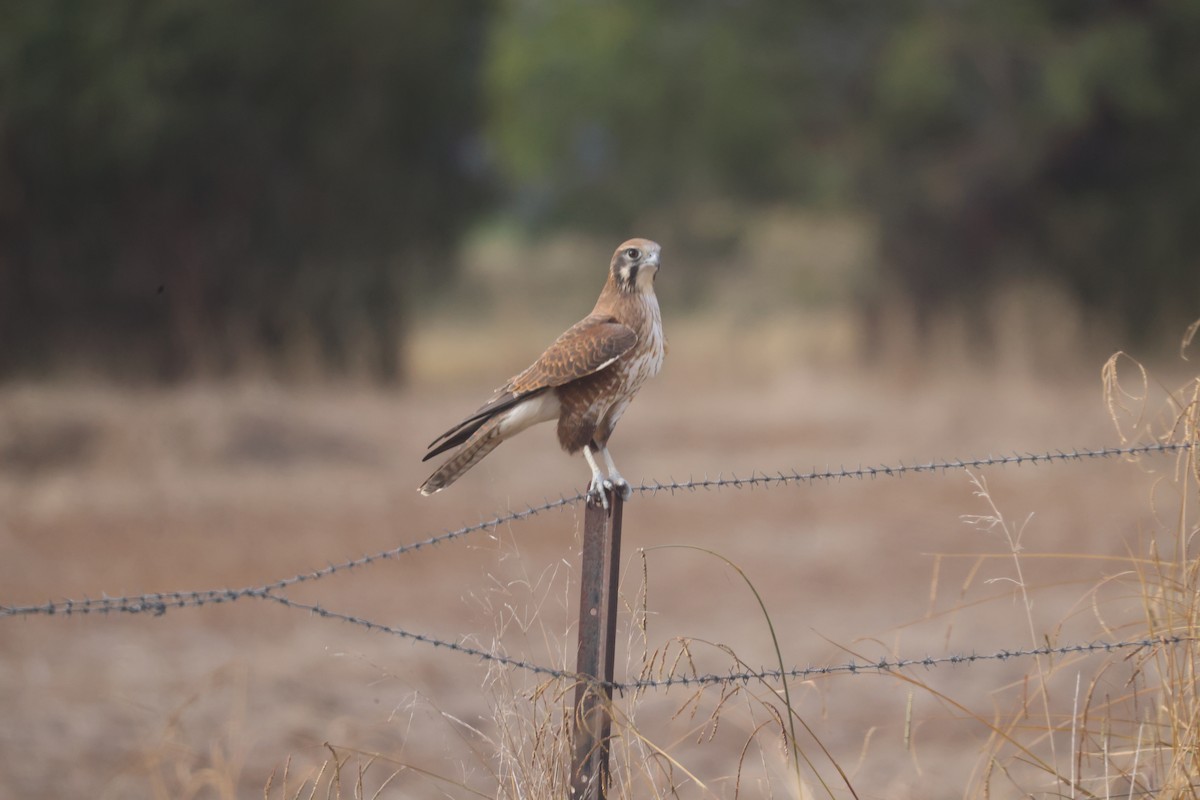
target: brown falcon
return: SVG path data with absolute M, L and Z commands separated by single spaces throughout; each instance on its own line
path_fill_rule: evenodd
M 506 439 L 540 422 L 557 420 L 557 436 L 562 447 L 571 454 L 582 451 L 592 472 L 588 500 L 608 507 L 604 489 L 617 489 L 626 500 L 632 490 L 617 470 L 606 445 L 616 425 L 644 381 L 660 372 L 666 350 L 659 305 L 653 288 L 662 250 L 657 243 L 643 239 L 625 241 L 612 256 L 607 280 L 592 312 L 561 335 L 531 366 L 508 381 L 481 408 L 434 440 L 423 461 L 454 448 L 460 448 L 418 488 L 426 496 L 446 488 Z M 608 474 L 602 472 L 598 459 L 602 459 Z

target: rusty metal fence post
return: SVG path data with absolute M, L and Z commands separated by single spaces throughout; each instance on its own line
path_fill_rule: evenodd
M 582 677 L 576 687 L 571 782 L 573 800 L 605 800 L 609 780 L 609 743 L 611 732 L 611 703 L 614 666 L 623 500 L 614 492 L 608 492 L 609 511 L 598 505 L 588 504 L 585 511 L 581 566 L 581 591 L 576 672 Z

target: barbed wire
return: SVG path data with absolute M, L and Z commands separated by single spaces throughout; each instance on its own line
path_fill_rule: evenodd
M 936 460 L 906 464 L 871 466 L 818 470 L 802 473 L 797 471 L 768 473 L 753 471 L 749 477 L 739 477 L 735 474 L 710 478 L 648 482 L 632 488 L 634 492 L 656 494 L 660 492 L 694 491 L 698 489 L 733 488 L 840 481 L 846 479 L 862 480 L 883 477 L 901 477 L 910 473 L 943 473 L 949 471 L 1013 465 L 1019 466 L 1165 453 L 1176 453 L 1191 450 L 1195 444 L 1190 441 L 1178 442 L 1146 443 L 1127 446 L 1090 449 L 1056 450 L 1039 453 L 1018 453 L 1002 456 L 990 455 L 976 458 Z
M 661 679 L 640 679 L 624 682 L 614 682 L 611 687 L 622 692 L 646 688 L 667 688 L 673 686 L 702 686 L 712 684 L 748 683 L 752 681 L 779 680 L 784 677 L 801 679 L 834 674 L 874 674 L 890 672 L 910 667 L 932 668 L 944 665 L 972 665 L 983 662 L 1009 660 L 1052 655 L 1084 654 L 1179 644 L 1200 641 L 1194 637 L 1179 635 L 1112 642 L 1101 641 L 1034 648 L 996 651 L 989 653 L 965 653 L 905 659 L 881 659 L 877 661 L 848 662 L 834 665 L 798 667 L 787 670 L 742 671 L 719 674 L 669 676 Z
M 840 674 L 878 674 L 914 667 L 934 668 L 944 665 L 973 665 L 977 663 L 1053 655 L 1084 654 L 1171 645 L 1197 641 L 1195 637 L 1180 635 L 1165 636 L 1113 642 L 1103 641 L 996 651 L 989 653 L 963 653 L 904 659 L 887 659 L 818 666 L 794 667 L 787 670 L 732 671 L 724 674 L 674 675 L 663 678 L 641 678 L 622 682 L 593 681 L 623 694 L 643 689 L 669 688 L 675 686 L 701 687 L 706 685 L 777 681 L 785 677 L 801 679 Z M 548 667 L 468 645 L 438 639 L 311 604 L 294 601 L 281 595 L 267 594 L 261 598 L 298 610 L 304 610 L 321 617 L 341 621 L 375 631 L 450 650 L 489 661 L 558 679 L 595 680 L 573 671 Z
M 62 600 L 33 605 L 0 605 L 0 618 L 36 615 L 102 613 L 149 613 L 160 615 L 171 609 L 233 602 L 245 597 L 259 597 L 302 583 L 316 581 L 334 574 L 392 559 L 478 532 L 495 530 L 502 525 L 528 519 L 551 510 L 560 510 L 582 501 L 586 495 L 580 491 L 519 510 L 500 513 L 488 519 L 393 548 L 298 574 L 264 584 L 243 587 Z M 1063 450 L 984 457 L 937 460 L 907 464 L 829 468 L 822 470 L 766 473 L 754 471 L 747 478 L 735 475 L 645 482 L 631 488 L 634 493 L 651 495 L 728 488 L 762 487 L 903 476 L 910 473 L 933 473 L 1011 465 L 1022 466 L 1167 453 L 1178 453 L 1192 449 L 1193 442 L 1144 443 L 1121 447 Z
M 372 621 L 361 617 L 331 610 L 319 605 L 299 602 L 278 594 L 264 594 L 261 599 L 272 601 L 291 609 L 307 611 L 316 616 L 341 621 L 375 631 L 475 657 L 485 661 L 496 663 L 555 678 L 579 679 L 578 672 L 544 666 L 525 660 L 461 643 L 444 640 L 424 634 L 411 632 L 397 627 Z

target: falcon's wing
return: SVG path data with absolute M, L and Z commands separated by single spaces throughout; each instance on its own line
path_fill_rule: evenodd
M 502 390 L 518 395 L 524 395 L 542 388 L 561 386 L 597 372 L 613 363 L 636 343 L 636 333 L 610 316 L 592 315 L 575 324 L 560 336 L 535 363 L 510 381 Z
M 483 423 L 498 413 L 512 407 L 527 397 L 590 375 L 611 365 L 636 343 L 636 335 L 633 330 L 607 315 L 589 315 L 560 335 L 535 363 L 500 388 L 484 406 L 434 440 L 423 461 L 465 442 Z

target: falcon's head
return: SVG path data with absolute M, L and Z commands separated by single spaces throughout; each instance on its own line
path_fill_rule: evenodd
M 612 278 L 621 291 L 627 293 L 652 293 L 654 279 L 659 268 L 661 248 L 657 243 L 646 239 L 634 238 L 623 243 L 618 247 L 613 256 L 610 269 Z

